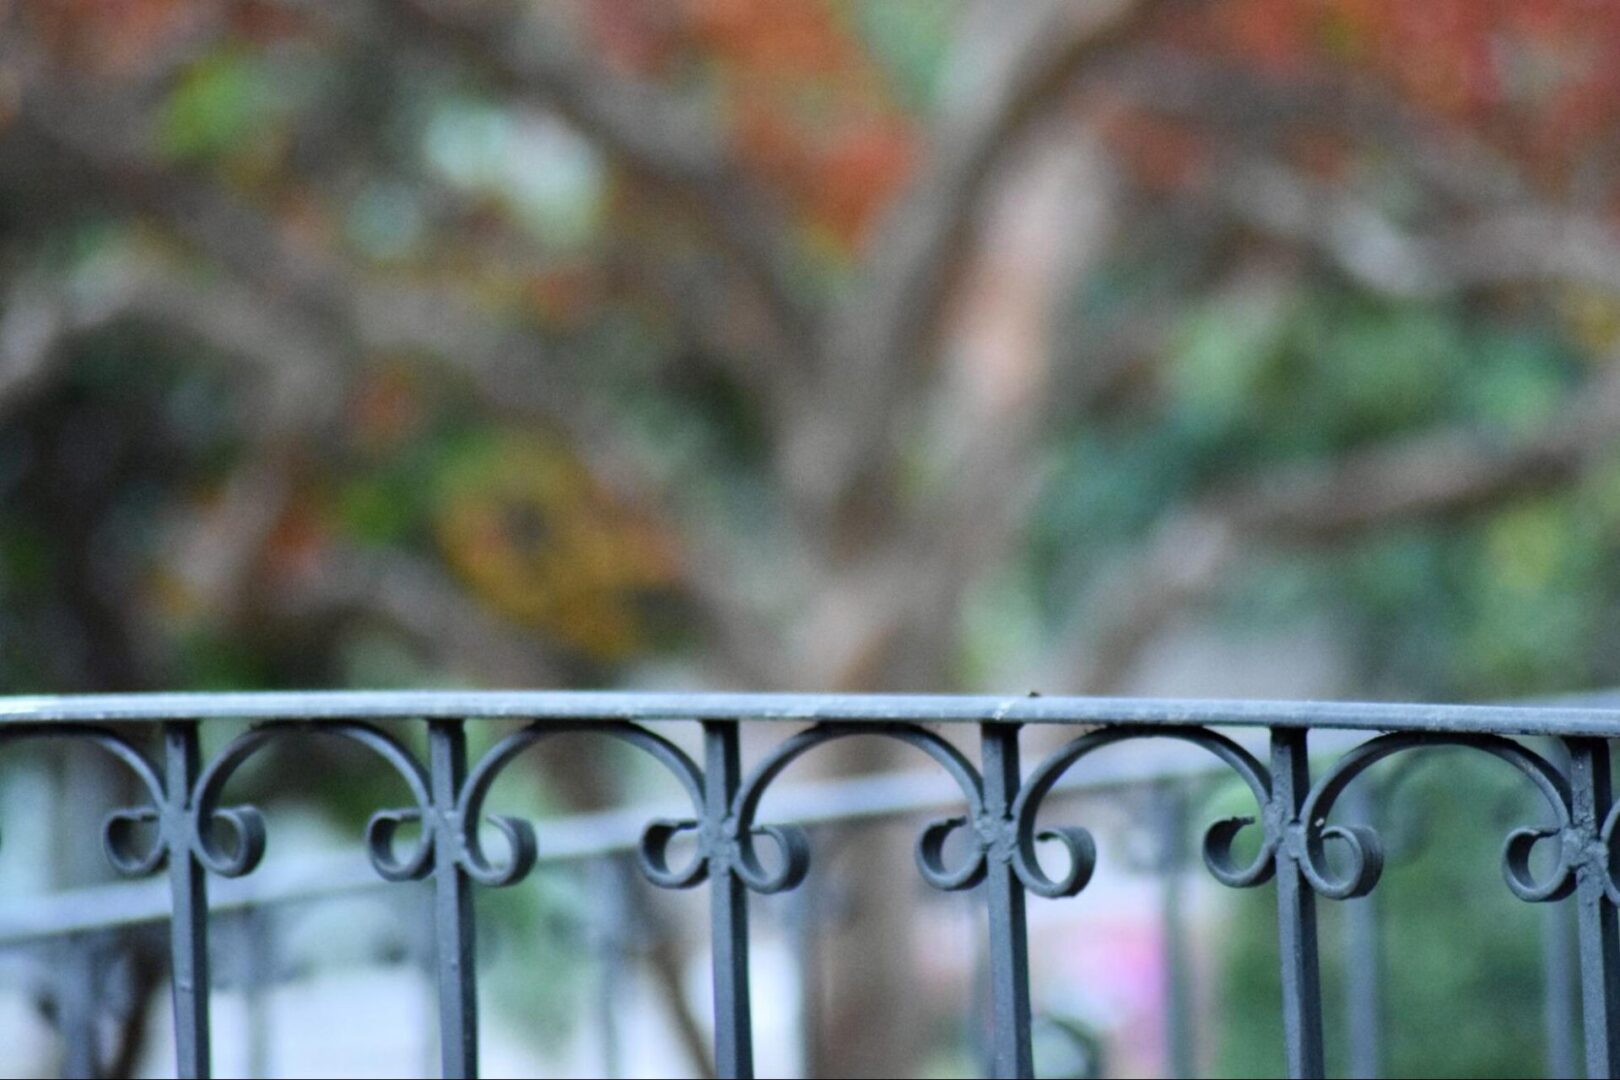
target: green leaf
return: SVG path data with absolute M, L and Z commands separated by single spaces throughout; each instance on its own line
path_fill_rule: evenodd
M 201 59 L 182 78 L 165 103 L 159 122 L 159 150 L 164 157 L 182 161 L 205 161 L 225 157 L 241 147 L 279 107 L 278 96 L 259 56 L 243 50 L 227 50 Z

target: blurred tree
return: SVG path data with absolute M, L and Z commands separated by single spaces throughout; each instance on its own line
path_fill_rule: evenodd
M 1616 235 L 1617 9 L 1588 3 L 1358 0 L 1061 3 L 611 2 L 67 0 L 0 4 L 0 666 L 13 690 L 443 680 L 553 686 L 636 679 L 641 662 L 679 663 L 691 682 L 805 689 L 1122 688 L 1165 632 L 1214 617 L 1273 626 L 1327 614 L 1358 657 L 1365 691 L 1478 696 L 1615 680 L 1615 436 L 1620 430 L 1620 239 Z M 907 904 L 889 895 L 895 852 L 873 850 L 834 970 L 819 1072 L 893 1076 L 919 1060 L 905 964 L 872 961 L 907 949 Z M 357 643 L 381 634 L 409 658 L 385 667 Z M 860 743 L 841 764 L 877 768 L 887 753 Z

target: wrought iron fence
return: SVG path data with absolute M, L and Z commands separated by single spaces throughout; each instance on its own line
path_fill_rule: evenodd
M 989 1062 L 997 1077 L 1032 1074 L 1025 897 L 1066 898 L 1086 888 L 1099 856 L 1091 834 L 1078 824 L 1046 824 L 1042 812 L 1076 763 L 1107 746 L 1142 739 L 1172 739 L 1200 748 L 1245 785 L 1256 803 L 1253 815 L 1218 820 L 1204 832 L 1202 859 L 1217 882 L 1237 889 L 1271 885 L 1276 897 L 1285 1057 L 1290 1076 L 1323 1074 L 1323 1017 L 1315 900 L 1365 897 L 1380 880 L 1386 848 L 1364 814 L 1332 816 L 1354 780 L 1379 762 L 1410 750 L 1441 745 L 1476 749 L 1513 767 L 1547 806 L 1544 821 L 1515 829 L 1506 839 L 1501 865 L 1511 893 L 1529 902 L 1575 901 L 1583 1036 L 1588 1076 L 1620 1073 L 1620 933 L 1617 929 L 1616 821 L 1607 739 L 1620 733 L 1620 711 L 1603 702 L 1508 706 L 903 696 L 691 695 L 560 692 L 375 693 L 327 692 L 0 699 L 0 736 L 79 740 L 107 751 L 131 770 L 148 802 L 110 814 L 102 831 L 106 855 L 121 874 L 167 874 L 175 1044 L 182 1075 L 209 1073 L 208 877 L 240 878 L 257 868 L 267 841 L 262 814 L 225 798 L 230 779 L 267 744 L 297 732 L 343 738 L 376 754 L 407 785 L 410 803 L 374 812 L 364 834 L 371 865 L 385 882 L 430 881 L 442 1068 L 447 1077 L 477 1074 L 473 888 L 520 882 L 539 860 L 535 826 L 521 818 L 485 814 L 484 804 L 499 774 L 532 745 L 564 733 L 604 734 L 647 752 L 680 782 L 691 812 L 652 820 L 641 830 L 634 854 L 642 875 L 662 889 L 708 888 L 712 936 L 714 1063 L 723 1076 L 750 1076 L 753 1060 L 748 981 L 748 893 L 789 892 L 804 882 L 812 850 L 804 825 L 761 822 L 761 799 L 789 765 L 824 743 L 863 735 L 899 740 L 932 758 L 955 785 L 966 812 L 932 820 L 916 838 L 916 867 L 927 884 L 944 891 L 984 889 L 991 1025 Z M 1020 764 L 1021 730 L 1032 724 L 1077 730 L 1026 773 Z M 744 723 L 801 725 L 746 769 L 739 736 Z M 1308 740 L 1318 728 L 1367 734 L 1312 777 Z M 467 760 L 467 724 L 496 719 L 523 721 L 475 762 Z M 202 723 L 231 718 L 255 723 L 205 762 L 198 741 Z M 683 721 L 702 727 L 701 762 L 646 724 Z M 403 725 L 426 726 L 425 762 L 401 739 Z M 1547 737 L 1562 752 L 1541 754 L 1526 740 Z M 483 826 L 502 838 L 500 851 L 486 849 Z M 976 738 L 976 756 L 957 745 Z

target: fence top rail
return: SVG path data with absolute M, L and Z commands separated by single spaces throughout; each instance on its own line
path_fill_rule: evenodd
M 1028 723 L 1082 725 L 1293 727 L 1419 731 L 1455 734 L 1583 735 L 1620 738 L 1620 695 L 1606 694 L 1549 700 L 1527 705 L 1461 705 L 1366 702 L 1015 696 L 496 690 L 482 691 L 430 690 L 426 691 L 307 691 L 154 693 L 0 697 L 0 730 L 15 725 L 226 719 L 251 720 L 394 720 L 433 719 L 569 721 L 743 721 L 893 723 Z

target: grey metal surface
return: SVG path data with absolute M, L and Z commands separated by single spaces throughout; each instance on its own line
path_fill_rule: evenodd
M 1452 705 L 1316 701 L 1279 701 L 1017 696 L 730 693 L 653 693 L 596 691 L 312 691 L 302 692 L 162 693 L 0 698 L 0 723 L 91 723 L 226 719 L 287 720 L 511 719 L 601 722 L 679 720 L 785 721 L 789 722 L 864 721 L 909 723 L 1124 724 L 1156 726 L 1242 726 L 1620 737 L 1620 703 L 1605 695 L 1587 695 L 1530 705 Z

